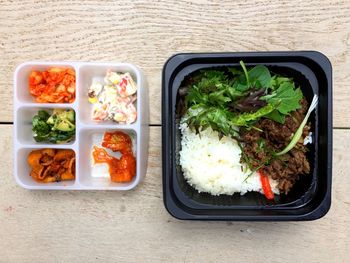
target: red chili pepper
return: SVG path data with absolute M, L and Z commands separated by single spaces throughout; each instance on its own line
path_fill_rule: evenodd
M 274 194 L 271 189 L 271 187 L 268 176 L 264 175 L 262 171 L 260 169 L 258 172 L 260 176 L 260 180 L 262 185 L 262 187 L 264 194 L 267 199 L 274 199 Z

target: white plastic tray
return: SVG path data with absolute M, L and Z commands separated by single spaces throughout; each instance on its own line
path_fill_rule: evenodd
M 14 175 L 18 184 L 26 189 L 59 190 L 128 190 L 133 188 L 144 178 L 147 168 L 149 131 L 149 118 L 147 82 L 140 69 L 131 64 L 123 63 L 101 63 L 79 62 L 27 62 L 18 66 L 14 74 Z M 137 84 L 137 119 L 135 123 L 128 125 L 111 122 L 96 123 L 91 118 L 92 105 L 88 101 L 88 89 L 94 77 L 103 77 L 108 69 L 120 72 L 130 72 Z M 93 166 L 91 153 L 93 144 L 101 142 L 105 131 L 114 131 L 120 130 L 131 135 L 133 142 L 133 148 L 136 159 L 136 175 L 131 183 L 116 183 L 111 181 L 108 175 L 97 166 Z M 29 92 L 28 83 L 28 76 L 32 70 L 44 70 L 53 66 L 72 67 L 76 73 L 76 100 L 72 103 L 36 103 L 34 99 Z M 74 181 L 63 181 L 55 183 L 37 183 L 30 175 L 30 168 L 26 161 L 30 151 L 42 148 L 67 149 L 75 150 L 76 157 L 76 177 Z M 40 109 L 53 109 L 60 108 L 74 109 L 76 116 L 76 132 L 75 141 L 65 144 L 50 144 L 38 143 L 33 139 L 31 119 Z M 101 173 L 92 173 L 93 168 Z

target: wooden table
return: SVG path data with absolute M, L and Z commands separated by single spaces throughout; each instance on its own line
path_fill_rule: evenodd
M 2 106 L 0 110 L 0 262 L 222 262 L 349 262 L 350 246 L 350 167 L 348 150 L 350 146 L 350 2 L 346 0 L 246 1 L 114 1 L 87 0 L 29 1 L 1 1 L 0 3 L 0 95 Z M 161 131 L 160 124 L 161 70 L 166 58 L 178 52 L 223 51 L 252 51 L 256 50 L 317 50 L 326 54 L 333 64 L 334 82 L 334 152 L 332 206 L 330 212 L 322 219 L 311 222 L 250 223 L 240 222 L 190 222 L 176 220 L 167 213 L 163 205 L 161 183 Z M 12 106 L 12 78 L 15 65 L 29 60 L 117 61 L 134 63 L 140 66 L 148 77 L 151 115 L 149 165 L 145 181 L 133 191 L 125 192 L 91 191 L 27 191 L 16 185 L 13 175 L 12 130 L 13 117 Z

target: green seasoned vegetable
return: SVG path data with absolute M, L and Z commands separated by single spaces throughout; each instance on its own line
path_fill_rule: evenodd
M 46 123 L 45 119 L 42 119 L 38 116 L 40 115 L 35 115 L 32 121 L 33 129 L 33 131 L 39 134 L 43 134 L 43 135 L 47 134 L 51 130 L 50 126 Z
M 296 88 L 292 79 L 277 75 L 272 75 L 267 67 L 260 65 L 247 69 L 244 63 L 240 61 L 242 69 L 234 68 L 228 68 L 225 70 L 218 70 L 212 69 L 206 70 L 202 70 L 195 75 L 196 80 L 189 86 L 185 100 L 187 113 L 183 121 L 198 132 L 202 129 L 209 127 L 218 132 L 220 136 L 224 135 L 231 136 L 236 136 L 240 125 L 249 128 L 255 128 L 254 125 L 260 118 L 267 118 L 283 124 L 285 121 L 285 116 L 301 107 L 300 102 L 303 97 L 300 88 Z
M 56 125 L 55 124 L 54 129 L 65 132 L 72 131 L 76 130 L 75 129 L 75 125 L 70 122 L 71 121 L 65 120 L 61 120 L 59 121 L 58 121 Z
M 54 125 L 56 121 L 57 117 L 57 115 L 54 115 L 50 116 L 46 122 L 48 123 L 46 124 L 53 125 Z
M 71 122 L 75 122 L 75 117 L 74 112 L 73 110 L 69 110 L 55 109 L 53 113 L 58 118 L 61 120 L 67 120 Z
M 39 110 L 38 112 L 38 116 L 41 120 L 46 121 L 47 121 L 50 116 L 47 112 L 43 110 Z
M 32 122 L 33 138 L 38 142 L 48 142 L 57 144 L 71 141 L 75 135 L 75 115 L 73 110 L 55 109 L 51 115 L 46 111 L 42 110 L 38 111 L 38 114 L 33 117 Z
M 75 134 L 75 131 L 66 132 L 56 131 L 54 132 L 52 132 L 50 137 L 48 141 L 52 143 L 58 144 L 63 143 L 65 143 L 71 141 Z

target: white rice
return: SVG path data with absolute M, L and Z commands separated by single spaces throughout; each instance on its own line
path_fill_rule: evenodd
M 225 136 L 220 140 L 217 133 L 210 128 L 197 134 L 189 129 L 186 123 L 180 125 L 180 129 L 182 134 L 180 157 L 180 162 L 184 176 L 188 183 L 200 192 L 205 192 L 213 195 L 241 193 L 242 195 L 249 191 L 253 191 L 262 192 L 261 182 L 258 174 L 254 173 L 246 179 L 251 171 L 240 164 L 241 150 L 237 143 L 234 139 Z M 277 182 L 270 179 L 271 188 L 274 193 L 278 193 Z

